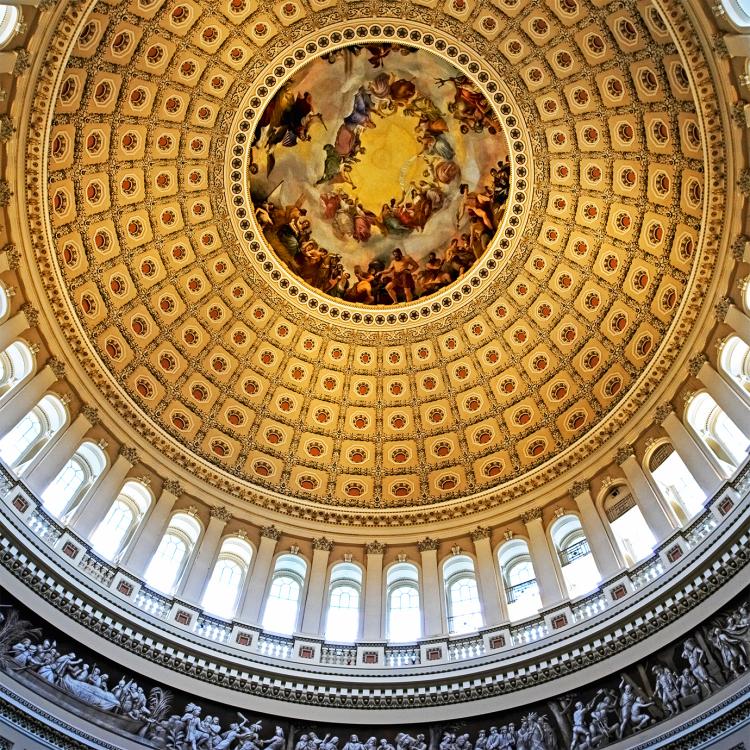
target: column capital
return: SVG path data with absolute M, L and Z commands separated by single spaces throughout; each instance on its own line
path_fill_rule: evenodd
M 656 407 L 654 414 L 654 422 L 660 427 L 663 423 L 669 416 L 674 411 L 671 402 L 666 402 Z
M 24 314 L 28 323 L 29 327 L 37 327 L 39 320 L 39 310 L 29 302 L 24 302 L 20 307 L 21 312 Z
M 630 444 L 622 444 L 617 450 L 615 454 L 615 462 L 619 465 L 621 465 L 630 458 L 635 456 L 635 451 L 634 447 Z
M 165 479 L 162 486 L 163 491 L 167 492 L 175 496 L 175 497 L 179 497 L 183 493 L 183 489 L 179 481 L 174 479 Z
M 118 456 L 122 456 L 126 460 L 132 465 L 134 465 L 138 463 L 140 459 L 137 451 L 134 447 L 124 444 L 120 446 L 118 452 Z
M 724 322 L 730 308 L 734 303 L 731 297 L 727 296 L 722 296 L 714 307 L 714 312 L 716 317 L 719 322 Z
M 281 532 L 276 526 L 272 524 L 272 525 L 261 527 L 260 537 L 270 539 L 274 541 L 278 541 L 281 536 Z
M 9 115 L 5 114 L 0 115 L 0 142 L 6 142 L 13 136 L 16 131 L 16 129 Z
M 688 371 L 692 377 L 697 377 L 703 365 L 707 363 L 708 359 L 705 353 L 699 352 L 691 357 L 688 363 Z
M 368 543 L 367 542 L 365 549 L 367 554 L 379 555 L 383 555 L 386 549 L 386 544 L 383 543 L 376 540 L 374 540 Z
M 579 496 L 582 495 L 590 490 L 590 480 L 586 479 L 581 479 L 573 482 L 570 487 L 569 492 L 574 499 Z
M 750 239 L 748 236 L 743 234 L 736 237 L 731 246 L 732 255 L 735 260 L 740 261 L 743 259 L 746 247 Z
M 89 404 L 83 404 L 78 412 L 93 426 L 97 425 L 100 421 L 100 417 L 97 409 Z
M 521 514 L 521 519 L 524 524 L 528 524 L 530 522 L 534 520 L 541 520 L 543 513 L 542 508 L 536 507 L 528 509 Z
M 17 246 L 13 243 L 8 243 L 3 246 L 2 250 L 7 256 L 9 270 L 15 271 L 19 269 L 20 265 L 21 256 Z
M 437 550 L 439 545 L 439 541 L 426 536 L 425 538 L 417 543 L 417 547 L 420 553 L 427 551 L 433 551 Z
M 233 517 L 230 511 L 224 506 L 211 506 L 209 509 L 209 515 L 211 519 L 217 519 L 225 524 L 231 521 Z
M 65 375 L 65 371 L 66 367 L 64 362 L 59 359 L 55 357 L 48 357 L 46 364 L 52 371 L 55 376 L 58 380 L 62 379 Z
M 335 544 L 324 536 L 323 537 L 317 538 L 313 540 L 312 545 L 314 550 L 321 550 L 330 552 Z
M 482 539 L 489 539 L 491 535 L 491 530 L 487 527 L 481 526 L 477 526 L 470 534 L 470 538 L 475 542 Z

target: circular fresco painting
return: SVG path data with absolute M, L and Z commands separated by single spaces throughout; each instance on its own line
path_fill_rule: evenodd
M 336 50 L 306 65 L 276 93 L 262 114 L 253 136 L 250 184 L 256 219 L 267 241 L 282 262 L 306 283 L 330 296 L 350 302 L 374 305 L 389 305 L 426 296 L 462 277 L 484 253 L 502 219 L 511 186 L 508 148 L 492 106 L 474 82 L 448 62 L 425 50 L 391 44 L 369 44 Z

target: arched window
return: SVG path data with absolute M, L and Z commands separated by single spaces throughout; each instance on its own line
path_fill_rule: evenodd
M 721 347 L 719 358 L 719 368 L 745 399 L 750 399 L 750 348 L 739 336 L 733 335 L 728 337 Z
M 201 533 L 201 525 L 194 517 L 186 513 L 178 512 L 173 515 L 156 551 L 151 560 L 144 576 L 146 581 L 150 586 L 168 594 L 172 594 L 178 583 L 186 567 L 193 549 Z
M 262 624 L 264 629 L 273 632 L 290 635 L 297 629 L 301 594 L 304 583 L 307 567 L 306 562 L 299 555 L 285 554 L 277 558 L 269 592 L 266 600 Z
M 34 368 L 34 356 L 29 346 L 24 341 L 14 341 L 0 355 L 0 398 L 4 398 L 30 376 Z
M 152 501 L 152 495 L 146 486 L 139 482 L 131 480 L 126 482 L 104 518 L 94 531 L 91 538 L 91 545 L 96 552 L 111 560 L 115 559 L 125 548 L 146 512 Z
M 4 322 L 9 317 L 10 311 L 10 298 L 6 286 L 0 281 L 0 322 Z
M 537 614 L 541 607 L 541 599 L 533 565 L 527 543 L 520 539 L 514 539 L 502 545 L 498 551 L 498 555 L 506 597 L 509 619 L 513 621 L 523 619 Z
M 0 458 L 20 476 L 32 460 L 68 421 L 68 412 L 66 407 L 59 397 L 53 394 L 47 394 L 17 423 L 15 427 L 0 440 Z
M 656 543 L 654 536 L 632 494 L 626 486 L 622 485 L 609 490 L 604 500 L 604 510 L 619 548 L 628 567 L 632 565 L 651 554 Z
M 15 36 L 20 20 L 20 11 L 19 7 L 5 4 L 0 4 L 0 48 L 4 47 Z
M 685 416 L 688 425 L 707 448 L 725 474 L 729 477 L 746 457 L 750 441 L 718 405 L 708 392 L 703 391 L 694 396 L 688 405 Z
M 448 628 L 450 633 L 465 633 L 477 630 L 483 626 L 481 607 L 475 575 L 473 559 L 465 555 L 456 555 L 446 560 L 443 566 L 443 575 L 446 595 L 448 618 Z
M 668 503 L 679 520 L 683 524 L 702 510 L 705 499 L 705 494 L 696 481 L 686 465 L 670 443 L 662 443 L 649 455 L 648 468 L 661 496 Z
M 252 557 L 253 551 L 249 543 L 238 537 L 230 537 L 223 542 L 216 562 L 202 600 L 202 606 L 211 613 L 228 618 L 233 617 L 236 611 L 242 586 L 246 578 Z
M 578 517 L 572 514 L 568 514 L 559 518 L 552 524 L 550 532 L 558 557 L 567 591 L 570 598 L 581 596 L 589 592 L 595 588 L 601 579 L 599 572 L 590 549 L 589 544 Z
M 358 638 L 360 619 L 360 602 L 362 579 L 362 571 L 356 564 L 344 562 L 334 565 L 331 571 L 329 591 L 329 597 L 325 631 L 326 640 L 337 642 L 353 642 Z
M 63 517 L 76 507 L 84 496 L 92 487 L 107 465 L 107 459 L 101 447 L 89 441 L 82 443 L 58 474 L 45 489 L 42 494 L 42 498 L 45 509 L 58 518 Z
M 403 562 L 392 565 L 388 570 L 386 578 L 387 618 L 386 628 L 388 640 L 392 642 L 407 642 L 414 641 L 421 637 L 422 631 L 422 616 L 420 606 L 419 581 L 418 569 L 415 564 Z

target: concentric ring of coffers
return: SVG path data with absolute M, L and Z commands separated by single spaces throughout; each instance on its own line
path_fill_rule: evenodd
M 65 335 L 86 353 L 83 364 L 120 414 L 159 450 L 223 489 L 266 488 L 309 503 L 350 509 L 411 508 L 466 496 L 514 482 L 507 498 L 556 475 L 606 440 L 660 381 L 654 366 L 667 367 L 692 326 L 696 286 L 711 273 L 710 263 L 697 264 L 722 213 L 712 210 L 701 232 L 701 220 L 711 195 L 712 165 L 704 162 L 704 139 L 720 127 L 705 71 L 701 71 L 702 98 L 697 105 L 691 77 L 706 64 L 685 26 L 679 44 L 689 51 L 687 64 L 673 48 L 678 37 L 656 8 L 634 3 L 612 12 L 570 0 L 539 6 L 522 2 L 428 11 L 463 33 L 459 50 L 469 48 L 512 94 L 531 141 L 535 179 L 524 235 L 492 284 L 453 281 L 445 305 L 408 303 L 407 321 L 368 309 L 331 319 L 331 296 L 302 288 L 292 300 L 269 258 L 248 262 L 247 240 L 234 229 L 233 205 L 225 199 L 223 175 L 233 169 L 226 134 L 237 119 L 236 104 L 264 73 L 283 63 L 297 24 L 318 24 L 319 11 L 296 1 L 260 10 L 232 1 L 211 10 L 187 0 L 173 5 L 137 2 L 99 6 L 79 25 L 69 61 L 44 73 L 55 77 L 54 112 L 38 97 L 39 112 L 52 120 L 45 152 L 50 185 L 42 186 L 48 232 L 33 235 L 36 252 L 52 244 L 55 272 L 43 280 L 55 307 L 70 311 Z M 369 20 L 307 35 L 295 48 L 348 29 L 364 37 L 387 24 Z M 424 42 L 424 26 L 402 19 L 391 28 L 405 28 Z M 30 142 L 29 174 L 39 180 L 39 161 Z M 279 501 L 260 492 L 251 501 L 280 508 Z

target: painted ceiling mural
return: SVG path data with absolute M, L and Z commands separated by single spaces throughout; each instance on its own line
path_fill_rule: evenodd
M 723 202 L 721 123 L 709 71 L 690 23 L 678 6 L 631 2 L 606 7 L 578 0 L 402 3 L 395 13 L 374 0 L 341 8 L 323 1 L 291 0 L 264 8 L 247 1 L 106 0 L 85 15 L 82 6 L 68 6 L 37 84 L 33 116 L 43 123 L 27 142 L 28 239 L 53 311 L 68 344 L 108 404 L 157 451 L 219 488 L 260 506 L 298 515 L 384 523 L 381 508 L 410 521 L 491 507 L 561 475 L 621 429 L 662 382 L 696 320 L 717 257 Z
M 257 220 L 267 241 L 285 264 L 310 285 L 336 298 L 367 304 L 395 304 L 431 294 L 465 275 L 485 252 L 496 231 L 510 191 L 510 163 L 497 115 L 489 101 L 468 77 L 438 57 L 419 49 L 396 45 L 373 44 L 346 47 L 309 63 L 299 74 L 285 84 L 264 110 L 254 136 L 251 188 Z

